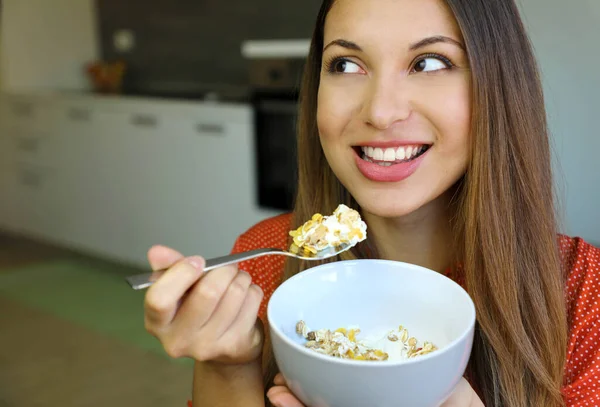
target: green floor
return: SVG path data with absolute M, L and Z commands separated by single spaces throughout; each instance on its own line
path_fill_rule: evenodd
M 145 292 L 132 290 L 125 281 L 125 276 L 143 271 L 24 237 L 0 233 L 0 407 L 119 407 L 142 406 L 147 407 L 184 406 L 191 396 L 192 374 L 192 361 L 185 359 L 175 360 L 168 357 L 157 340 L 145 331 L 143 320 L 143 301 Z
M 57 317 L 82 326 L 93 331 L 105 334 L 140 348 L 166 357 L 158 341 L 145 331 L 143 320 L 143 300 L 145 291 L 133 291 L 123 279 L 126 269 L 115 272 L 114 266 L 98 262 L 73 259 L 61 260 L 32 264 L 4 270 L 0 275 L 0 295 L 9 299 L 51 314 Z M 184 359 L 179 363 L 190 363 Z M 131 272 L 140 272 L 131 268 Z

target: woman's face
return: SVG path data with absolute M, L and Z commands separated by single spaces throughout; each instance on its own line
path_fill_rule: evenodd
M 466 171 L 469 156 L 470 102 L 470 73 L 460 31 L 452 14 L 442 0 L 337 0 L 328 14 L 324 29 L 324 41 L 317 114 L 321 143 L 328 161 L 335 174 L 364 210 L 378 216 L 397 217 L 411 213 L 437 198 L 455 184 Z

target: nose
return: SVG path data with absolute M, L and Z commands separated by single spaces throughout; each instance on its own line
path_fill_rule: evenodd
M 404 78 L 400 79 L 396 77 L 385 80 L 373 80 L 369 89 L 363 108 L 366 123 L 380 130 L 385 130 L 392 126 L 394 123 L 408 119 L 411 113 L 411 107 L 409 93 Z

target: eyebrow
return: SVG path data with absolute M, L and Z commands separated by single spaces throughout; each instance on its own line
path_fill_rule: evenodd
M 331 46 L 335 45 L 352 50 L 358 51 L 362 51 L 362 48 L 355 43 L 353 42 L 341 39 L 336 39 L 328 44 L 323 48 L 323 52 Z
M 464 50 L 465 49 L 464 45 L 460 42 L 452 38 L 445 36 L 436 36 L 428 37 L 417 42 L 411 45 L 409 48 L 412 51 L 430 45 L 438 43 L 446 43 L 454 45 Z
M 446 43 L 451 44 L 457 46 L 465 51 L 464 45 L 460 42 L 452 38 L 445 36 L 437 35 L 439 36 L 434 36 L 425 38 L 415 43 L 410 45 L 409 50 L 413 51 L 433 44 L 440 43 Z M 337 45 L 344 48 L 357 51 L 362 51 L 362 48 L 354 42 L 342 39 L 337 39 L 330 42 L 323 49 L 323 53 L 328 48 L 333 45 Z

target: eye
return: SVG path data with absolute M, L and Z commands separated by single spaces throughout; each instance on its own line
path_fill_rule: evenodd
M 335 59 L 330 63 L 328 68 L 329 72 L 334 73 L 348 73 L 350 74 L 363 72 L 362 68 L 357 64 L 347 59 L 339 58 L 340 59 Z
M 413 69 L 414 72 L 432 72 L 450 68 L 452 67 L 452 63 L 446 58 L 439 55 L 429 55 L 425 56 L 418 60 L 416 62 Z

